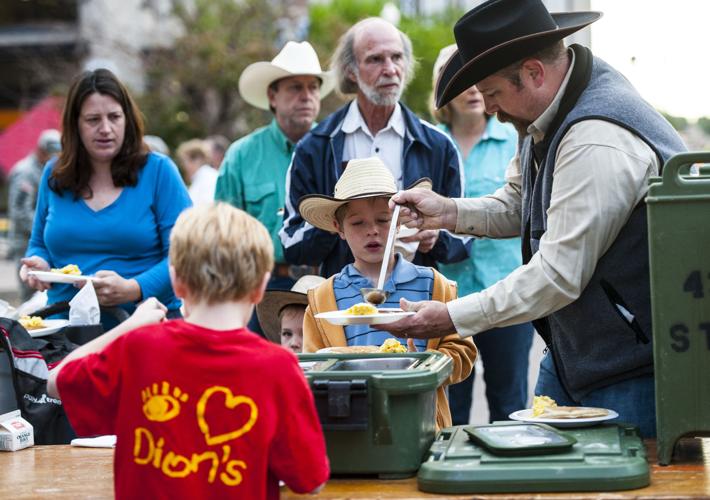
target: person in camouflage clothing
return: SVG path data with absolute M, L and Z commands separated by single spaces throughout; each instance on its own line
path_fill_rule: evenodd
M 9 177 L 8 202 L 8 207 L 10 226 L 10 245 L 11 257 L 17 261 L 19 271 L 20 260 L 25 254 L 32 229 L 38 189 L 43 168 L 47 161 L 61 149 L 61 139 L 60 132 L 54 129 L 48 129 L 41 132 L 35 151 L 16 163 L 11 170 Z M 21 297 L 23 301 L 29 299 L 35 291 L 21 283 Z

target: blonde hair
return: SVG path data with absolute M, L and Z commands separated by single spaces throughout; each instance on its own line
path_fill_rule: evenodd
M 205 301 L 209 304 L 241 300 L 260 286 L 266 273 L 273 268 L 273 244 L 267 229 L 254 217 L 225 203 L 189 208 L 180 215 L 171 233 L 169 257 L 177 278 L 184 284 L 197 301 Z
M 180 159 L 198 160 L 205 164 L 210 157 L 210 151 L 208 145 L 202 139 L 192 139 L 180 144 L 176 152 L 176 156 Z

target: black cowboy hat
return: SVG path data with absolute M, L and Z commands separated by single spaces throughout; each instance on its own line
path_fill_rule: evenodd
M 549 13 L 541 0 L 490 0 L 467 12 L 454 26 L 454 33 L 458 49 L 446 63 L 436 83 L 436 107 L 440 108 L 468 88 L 487 77 L 511 64 L 540 50 L 598 20 L 603 13 L 590 11 L 561 13 Z

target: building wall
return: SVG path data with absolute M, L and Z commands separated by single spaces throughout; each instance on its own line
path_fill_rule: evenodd
M 79 26 L 81 36 L 87 43 L 88 53 L 83 62 L 84 69 L 103 67 L 110 69 L 133 90 L 139 93 L 144 89 L 145 84 L 141 53 L 145 50 L 161 47 L 169 47 L 171 43 L 181 32 L 181 25 L 171 16 L 171 0 L 91 0 L 80 3 Z

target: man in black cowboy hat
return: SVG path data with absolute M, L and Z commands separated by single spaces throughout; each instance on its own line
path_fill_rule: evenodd
M 438 336 L 455 328 L 462 336 L 532 320 L 550 349 L 542 362 L 536 393 L 551 396 L 561 405 L 600 406 L 618 411 L 621 420 L 638 424 L 644 436 L 655 436 L 655 419 L 645 196 L 649 177 L 657 175 L 666 159 L 686 148 L 669 123 L 643 100 L 623 76 L 579 44 L 566 48 L 561 39 L 601 18 L 600 12 L 549 13 L 540 0 L 491 0 L 468 12 L 454 27 L 458 50 L 446 64 L 436 86 L 436 102 L 441 107 L 474 83 L 483 94 L 487 112 L 514 124 L 521 135 L 519 153 L 508 168 L 506 185 L 491 196 L 475 199 L 449 199 L 417 189 L 395 195 L 394 202 L 408 206 L 401 211 L 402 221 L 420 229 L 437 227 L 481 237 L 508 237 L 522 234 L 524 265 L 490 288 L 445 304 L 431 302 L 403 303 L 402 307 L 417 311 L 417 315 L 385 327 L 395 334 L 422 337 Z

